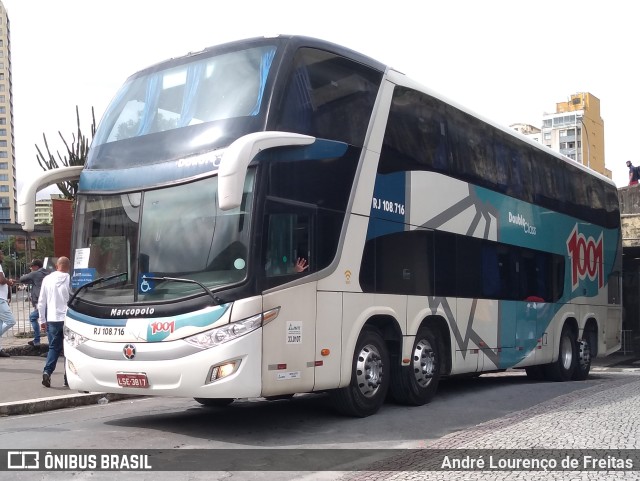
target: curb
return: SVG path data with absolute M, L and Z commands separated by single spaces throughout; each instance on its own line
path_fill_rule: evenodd
M 12 356 L 33 356 L 46 357 L 49 349 L 48 343 L 42 343 L 36 347 L 28 345 L 25 341 L 25 345 L 15 346 L 8 347 L 3 349 L 7 353 Z
M 32 414 L 71 407 L 83 406 L 94 404 L 98 404 L 98 400 L 105 397 L 109 402 L 133 398 L 139 398 L 144 396 L 107 393 L 78 393 L 64 396 L 60 396 L 3 403 L 0 403 L 0 416 L 5 416 L 25 414 Z

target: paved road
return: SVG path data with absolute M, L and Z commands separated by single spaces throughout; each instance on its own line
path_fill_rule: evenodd
M 487 470 L 481 471 L 441 470 L 444 454 L 439 458 L 427 457 L 424 453 L 460 453 L 462 449 L 474 459 L 487 449 L 498 450 L 498 455 L 516 457 L 521 449 L 552 450 L 543 455 L 531 455 L 535 459 L 550 459 L 561 450 L 626 449 L 640 450 L 640 369 L 598 368 L 593 375 L 600 381 L 531 406 L 443 436 L 432 436 L 426 431 L 421 441 L 414 437 L 407 450 L 383 452 L 384 444 L 373 447 L 357 440 L 346 441 L 340 438 L 328 438 L 331 424 L 324 425 L 324 443 L 331 439 L 345 451 L 354 446 L 376 454 L 385 453 L 383 460 L 366 466 L 370 471 L 305 472 L 305 467 L 296 473 L 230 471 L 177 473 L 168 472 L 126 475 L 135 479 L 167 480 L 187 477 L 193 480 L 277 480 L 282 479 L 307 481 L 400 480 L 587 480 L 640 479 L 639 463 L 631 470 L 614 472 L 578 470 L 574 471 L 559 471 Z M 206 421 L 201 428 L 195 428 L 202 436 L 187 437 L 190 431 L 186 423 L 190 418 L 189 413 L 164 414 L 160 416 L 145 410 L 145 416 L 122 421 L 105 411 L 97 412 L 84 408 L 82 416 L 95 421 L 97 425 L 87 424 L 89 431 L 76 431 L 77 444 L 86 438 L 88 447 L 100 446 L 119 438 L 121 447 L 141 444 L 135 441 L 143 432 L 146 446 L 161 447 L 171 443 L 190 448 L 214 446 L 213 439 L 218 439 L 234 451 L 239 447 L 247 447 L 233 433 L 232 424 L 241 432 L 252 433 L 259 439 L 276 435 L 262 429 L 275 422 L 258 417 L 252 427 L 243 425 L 241 413 L 235 412 L 215 421 L 224 410 L 213 410 L 206 419 L 217 424 L 213 432 Z M 61 440 L 68 439 L 72 422 L 69 413 L 49 431 L 41 425 L 43 416 L 23 417 L 26 423 L 33 424 L 26 434 L 47 440 L 55 432 Z M 67 480 L 71 474 L 76 481 L 112 479 L 115 473 L 97 472 L 61 473 L 22 473 L 14 479 L 44 479 Z M 323 441 L 307 437 L 301 447 L 323 447 Z M 19 435 L 14 446 L 25 446 L 25 438 Z M 9 426 L 20 423 L 19 418 L 8 418 Z M 259 410 L 255 407 L 240 408 L 234 411 Z M 355 422 L 361 430 L 366 428 L 365 422 Z M 230 430 L 222 439 L 224 425 Z M 273 415 L 273 408 L 260 410 Z M 51 443 L 35 441 L 34 446 Z M 405 447 L 397 441 L 392 446 Z M 375 421 L 369 429 L 377 429 Z M 362 431 L 358 439 L 367 437 Z M 575 451 L 569 451 L 576 460 Z
M 413 451 L 403 455 L 390 458 L 375 466 L 376 471 L 350 473 L 338 478 L 343 481 L 368 480 L 484 480 L 488 481 L 501 480 L 640 480 L 640 454 L 636 451 L 620 453 L 620 450 L 640 450 L 640 373 L 637 369 L 616 373 L 617 378 L 612 382 L 573 392 L 535 406 L 443 437 L 423 447 L 436 450 L 468 450 L 472 458 L 478 459 L 483 452 L 474 450 L 492 450 L 508 459 L 519 458 L 518 450 L 548 450 L 540 456 L 532 455 L 531 459 L 550 459 L 556 456 L 562 458 L 565 449 L 571 459 L 576 459 L 580 466 L 579 471 L 536 471 L 487 469 L 483 471 L 429 470 L 435 465 L 442 468 L 445 455 L 452 451 L 445 451 L 436 459 L 425 459 L 424 453 Z M 616 463 L 620 460 L 633 461 L 633 468 L 622 471 L 592 470 L 585 469 L 584 455 L 594 454 L 590 450 L 607 450 L 595 452 L 607 463 Z M 413 471 L 397 471 L 399 466 L 412 466 Z M 324 473 L 322 479 L 337 479 L 330 473 Z M 321 479 L 317 476 L 305 479 Z M 584 450 L 579 453 L 571 450 Z

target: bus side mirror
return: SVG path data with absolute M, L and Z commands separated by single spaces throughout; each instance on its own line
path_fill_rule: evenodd
M 51 185 L 65 181 L 78 180 L 81 172 L 84 166 L 73 166 L 54 169 L 46 171 L 34 179 L 28 184 L 24 186 L 18 204 L 18 221 L 22 226 L 23 230 L 29 232 L 33 232 L 34 228 L 34 219 L 36 196 L 37 192 Z
M 295 133 L 274 131 L 250 133 L 234 141 L 223 153 L 218 173 L 218 202 L 221 210 L 230 210 L 240 206 L 243 193 L 247 167 L 253 159 L 260 151 L 275 147 L 309 145 L 315 142 L 315 137 Z

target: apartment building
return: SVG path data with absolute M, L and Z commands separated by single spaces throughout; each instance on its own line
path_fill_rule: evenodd
M 46 199 L 45 198 L 37 200 L 35 205 L 34 218 L 34 224 L 39 225 L 43 224 L 47 224 L 52 225 L 54 216 L 53 213 L 53 200 L 65 199 L 62 194 L 50 194 L 50 198 Z
M 0 224 L 15 223 L 17 218 L 17 195 L 15 158 L 14 154 L 13 107 L 10 31 L 10 24 L 8 15 L 3 3 L 0 0 Z
M 572 94 L 568 100 L 556 103 L 556 111 L 552 113 L 544 113 L 542 121 L 542 127 L 540 128 L 526 124 L 514 124 L 510 127 L 560 153 L 612 179 L 612 173 L 605 165 L 604 138 L 604 122 L 600 115 L 600 100 L 590 93 L 586 92 Z

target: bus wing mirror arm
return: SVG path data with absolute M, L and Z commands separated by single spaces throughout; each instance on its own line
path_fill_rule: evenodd
M 50 185 L 61 182 L 66 181 L 78 180 L 81 172 L 84 166 L 72 166 L 54 169 L 43 172 L 22 189 L 18 205 L 18 221 L 22 226 L 23 230 L 29 232 L 33 232 L 34 228 L 34 218 L 36 197 L 36 193 Z
M 225 151 L 220 162 L 219 172 L 218 193 L 219 206 L 221 210 L 229 210 L 239 207 L 241 203 L 247 167 L 253 159 L 260 151 L 275 147 L 288 146 L 309 145 L 315 142 L 315 137 L 295 133 L 274 131 L 268 131 L 249 134 L 234 141 Z

